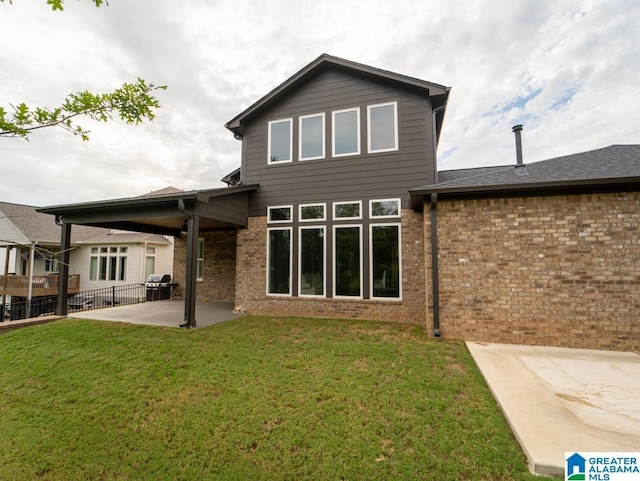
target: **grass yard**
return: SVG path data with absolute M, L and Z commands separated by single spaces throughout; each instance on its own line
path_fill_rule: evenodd
M 246 317 L 195 331 L 69 319 L 0 334 L 0 479 L 5 480 L 314 480 L 540 480 L 527 471 L 525 459 L 463 343 L 430 340 L 420 327 L 375 322 L 259 317 Z

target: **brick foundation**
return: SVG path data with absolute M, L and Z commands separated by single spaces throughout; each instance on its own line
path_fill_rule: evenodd
M 640 192 L 523 198 L 441 201 L 438 205 L 438 227 L 440 287 L 440 320 L 443 337 L 496 342 L 632 351 L 640 351 Z M 431 299 L 429 223 L 428 205 L 425 205 L 425 235 L 427 262 L 427 296 Z

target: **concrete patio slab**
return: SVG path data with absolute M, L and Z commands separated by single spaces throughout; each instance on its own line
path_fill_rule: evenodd
M 537 474 L 564 476 L 564 452 L 637 452 L 640 447 L 640 356 L 634 353 L 548 347 L 495 344 L 491 343 L 467 342 L 467 346 L 512 429 L 527 458 L 531 471 Z
M 161 300 L 145 303 L 70 313 L 67 317 L 111 321 L 172 327 L 178 327 L 184 320 L 184 302 L 180 300 Z M 196 302 L 196 327 L 204 327 L 238 317 L 233 311 L 235 304 L 227 302 Z

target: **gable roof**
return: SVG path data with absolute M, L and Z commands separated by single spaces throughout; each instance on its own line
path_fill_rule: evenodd
M 410 190 L 412 205 L 416 206 L 425 195 L 436 193 L 440 195 L 461 197 L 475 195 L 493 195 L 542 193 L 552 191 L 577 189 L 583 191 L 615 187 L 636 190 L 640 189 L 640 145 L 613 145 L 603 148 L 549 159 L 519 166 L 490 167 L 438 172 L 440 182 Z
M 233 132 L 237 139 L 244 135 L 243 123 L 249 119 L 290 92 L 290 91 L 326 69 L 336 69 L 371 78 L 380 79 L 408 88 L 420 91 L 431 97 L 434 109 L 441 108 L 439 117 L 436 121 L 437 125 L 437 133 L 439 133 L 443 115 L 450 88 L 445 86 L 384 70 L 325 54 L 324 53 L 242 112 L 225 124 L 226 128 Z

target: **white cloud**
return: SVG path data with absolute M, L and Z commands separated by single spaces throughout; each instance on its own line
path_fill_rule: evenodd
M 6 201 L 45 205 L 136 195 L 170 185 L 186 189 L 219 187 L 219 179 L 240 164 L 240 143 L 223 127 L 225 123 L 323 52 L 452 87 L 439 150 L 441 168 L 448 169 L 514 162 L 512 124 L 525 123 L 523 135 L 525 162 L 620 143 L 638 143 L 640 12 L 640 5 L 634 0 L 558 0 L 553 2 L 496 0 L 426 0 L 320 2 L 312 0 L 289 0 L 228 2 L 149 0 L 110 0 L 109 6 L 97 9 L 87 0 L 67 3 L 64 13 L 51 12 L 43 0 L 0 4 L 0 30 L 12 46 L 0 52 L 0 106 L 24 100 L 32 105 L 56 105 L 69 92 L 79 90 L 108 91 L 139 76 L 170 88 L 158 94 L 162 106 L 154 122 L 138 126 L 87 123 L 93 132 L 87 144 L 63 132 L 36 132 L 30 141 L 0 139 L 0 199 Z

